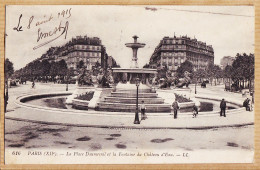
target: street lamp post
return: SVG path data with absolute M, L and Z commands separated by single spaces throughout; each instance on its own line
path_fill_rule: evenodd
M 67 70 L 66 79 L 66 91 L 68 91 L 69 77 L 69 70 Z
M 140 124 L 139 118 L 138 105 L 138 88 L 140 84 L 140 79 L 138 78 L 136 78 L 136 85 L 137 89 L 136 98 L 136 108 L 135 117 L 134 124 Z
M 197 88 L 196 90 L 197 82 L 197 78 L 194 79 L 196 79 L 195 82 L 195 94 L 197 94 Z
M 69 81 L 67 76 L 66 90 L 67 92 L 68 90 L 68 81 Z

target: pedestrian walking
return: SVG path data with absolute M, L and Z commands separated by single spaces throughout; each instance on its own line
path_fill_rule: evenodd
M 177 119 L 178 110 L 179 108 L 177 101 L 174 101 L 172 105 L 174 112 L 174 119 Z
M 35 82 L 33 80 L 32 84 L 32 88 L 35 88 Z
M 193 107 L 193 118 L 196 118 L 198 114 L 198 108 L 195 104 Z
M 220 116 L 222 116 L 226 117 L 226 112 L 225 114 L 226 106 L 226 102 L 223 98 L 220 103 L 220 107 L 221 111 L 220 112 Z
M 9 96 L 8 97 L 8 92 L 4 92 L 4 113 L 6 113 L 7 109 L 8 100 Z
M 144 101 L 142 101 L 141 108 L 141 120 L 143 120 L 147 119 L 146 112 L 145 114 L 146 108 L 146 107 L 144 103 Z
M 253 106 L 254 108 L 253 102 L 253 98 L 251 103 L 250 101 L 250 111 L 253 111 Z
M 247 111 L 251 111 L 251 109 L 252 103 L 250 99 L 248 99 L 248 101 L 246 109 Z
M 250 111 L 250 99 L 248 98 L 246 99 L 245 99 L 243 103 L 243 107 L 247 108 L 246 109 L 246 111 Z

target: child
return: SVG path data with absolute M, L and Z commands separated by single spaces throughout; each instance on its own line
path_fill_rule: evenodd
M 146 108 L 144 104 L 144 101 L 142 101 L 141 108 L 141 120 L 143 120 L 147 119 L 147 117 L 145 113 Z
M 193 118 L 196 118 L 198 114 L 198 108 L 195 104 L 193 107 Z

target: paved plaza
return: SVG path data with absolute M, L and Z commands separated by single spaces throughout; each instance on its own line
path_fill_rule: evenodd
M 89 147 L 90 150 L 96 150 L 104 148 L 116 148 L 120 149 L 129 148 L 138 148 L 142 147 L 153 148 L 171 147 L 180 148 L 188 150 L 201 149 L 213 149 L 224 148 L 235 149 L 237 148 L 249 150 L 253 149 L 254 123 L 254 112 L 248 112 L 243 109 L 236 113 L 227 112 L 227 118 L 221 117 L 217 114 L 201 114 L 195 119 L 192 118 L 192 113 L 179 113 L 178 119 L 174 119 L 172 114 L 159 114 L 161 113 L 151 114 L 147 113 L 149 119 L 142 121 L 140 125 L 133 124 L 134 118 L 134 113 L 103 112 L 89 111 L 82 111 L 76 110 L 72 112 L 68 110 L 60 111 L 46 110 L 20 106 L 15 103 L 17 97 L 23 95 L 52 92 L 64 92 L 66 88 L 64 84 L 43 83 L 36 83 L 36 88 L 32 89 L 30 83 L 26 85 L 20 85 L 9 89 L 9 103 L 7 109 L 5 124 L 5 139 L 7 147 L 32 148 L 58 147 L 73 148 L 82 148 Z M 197 95 L 204 96 L 212 96 L 221 98 L 223 97 L 243 101 L 242 95 L 238 93 L 224 92 L 223 85 L 213 86 L 210 85 L 206 88 L 197 88 Z M 69 90 L 72 91 L 77 87 L 74 85 L 69 85 Z M 192 85 L 189 88 L 194 89 Z
M 81 127 L 56 125 L 52 125 L 19 121 L 6 119 L 5 145 L 9 148 L 43 149 L 53 148 L 62 149 L 83 149 L 93 151 L 97 151 L 103 149 L 123 150 L 124 149 L 165 149 L 169 148 L 174 149 L 180 149 L 188 151 L 206 149 L 249 150 L 253 150 L 254 146 L 253 140 L 254 136 L 254 126 L 252 125 L 240 127 L 218 128 L 200 130 L 182 129 L 170 129 L 166 130 L 158 129 L 141 129 L 103 128 Z

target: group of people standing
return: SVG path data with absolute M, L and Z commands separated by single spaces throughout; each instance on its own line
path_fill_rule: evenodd
M 226 103 L 225 99 L 222 99 L 220 103 L 220 111 L 221 109 L 220 114 L 220 116 L 222 116 L 226 117 Z M 174 113 L 174 119 L 177 119 L 178 109 L 179 109 L 178 102 L 176 101 L 174 101 L 172 105 Z M 198 115 L 198 108 L 195 104 L 193 107 L 193 118 L 196 118 Z
M 220 103 L 220 117 L 226 117 L 226 109 L 227 105 L 225 99 L 223 98 Z M 174 113 L 174 119 L 177 119 L 177 115 L 178 111 L 179 108 L 178 103 L 176 100 L 172 105 Z M 248 98 L 244 101 L 243 106 L 244 108 L 245 106 L 247 111 L 248 111 L 252 110 L 251 109 L 250 99 Z M 195 105 L 194 104 L 193 111 L 193 118 L 196 118 L 198 114 L 198 107 Z
M 174 101 L 172 105 L 174 113 L 174 119 L 178 119 L 177 118 L 178 111 L 180 108 L 177 101 Z M 193 112 L 192 110 L 193 114 L 193 118 L 196 118 L 198 115 L 198 108 L 195 104 L 193 107 Z

